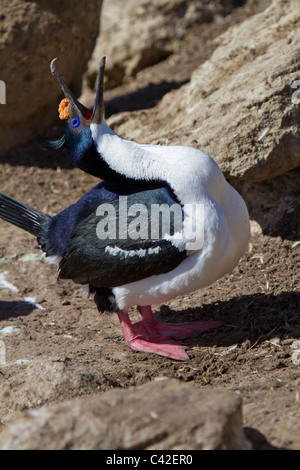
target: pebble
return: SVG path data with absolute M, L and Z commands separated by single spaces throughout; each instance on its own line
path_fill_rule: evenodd
M 274 344 L 279 345 L 281 343 L 281 339 L 278 337 L 274 337 L 276 338 L 272 338 L 271 343 Z
M 22 328 L 19 326 L 8 326 L 1 329 L 0 330 L 0 335 L 6 336 L 19 332 L 19 330 Z
M 292 360 L 293 364 L 298 365 L 300 365 L 300 349 L 296 350 L 292 353 Z
M 291 347 L 294 351 L 291 356 L 292 362 L 295 365 L 300 365 L 300 340 L 295 340 L 291 345 Z

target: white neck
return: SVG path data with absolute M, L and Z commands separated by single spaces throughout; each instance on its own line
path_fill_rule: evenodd
M 167 182 L 172 188 L 179 199 L 183 204 L 203 201 L 203 195 L 209 195 L 210 191 L 219 193 L 220 186 L 225 181 L 221 172 L 216 164 L 208 155 L 201 151 L 190 147 L 176 146 L 144 145 L 124 139 L 112 131 L 103 118 L 101 125 L 91 124 L 91 132 L 99 153 L 109 166 L 112 169 L 118 173 L 141 182 L 150 180 Z

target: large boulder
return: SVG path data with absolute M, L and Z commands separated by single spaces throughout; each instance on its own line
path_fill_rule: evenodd
M 296 0 L 289 2 L 282 0 L 273 0 L 272 5 L 261 13 L 252 16 L 239 25 L 231 27 L 222 35 L 216 39 L 218 45 L 211 57 L 193 73 L 190 83 L 166 95 L 154 111 L 156 119 L 144 119 L 137 113 L 129 120 L 116 115 L 110 120 L 115 130 L 125 136 L 130 136 L 133 129 L 139 131 L 139 141 L 166 144 L 191 145 L 207 152 L 216 160 L 227 177 L 236 177 L 250 181 L 262 181 L 285 173 L 300 166 L 300 135 L 299 131 L 300 115 L 297 97 L 297 82 L 300 78 L 300 3 Z
M 49 63 L 54 57 L 58 58 L 57 66 L 67 82 L 76 93 L 80 91 L 83 72 L 92 53 L 99 30 L 101 0 L 88 0 L 84 2 L 75 2 L 71 0 L 42 0 L 38 2 L 30 2 L 23 0 L 1 0 L 0 79 L 5 83 L 6 91 L 6 104 L 1 104 L 0 125 L 0 154 L 18 144 L 22 143 L 42 132 L 45 127 L 51 123 L 57 114 L 57 107 L 61 92 L 57 82 L 50 76 Z
M 239 0 L 188 0 L 153 0 L 149 2 L 142 2 L 138 0 L 117 0 L 111 1 L 107 0 L 103 5 L 101 21 L 101 33 L 89 66 L 87 77 L 89 85 L 93 87 L 98 70 L 99 57 L 106 55 L 109 59 L 106 65 L 106 89 L 117 86 L 130 77 L 134 77 L 139 71 L 166 58 L 175 51 L 182 38 L 193 25 L 211 21 L 219 15 L 225 15 L 231 12 L 233 7 L 241 5 Z
M 241 398 L 232 392 L 217 390 L 200 390 L 192 385 L 172 380 L 163 379 L 154 381 L 148 384 L 127 390 L 115 390 L 85 398 L 67 401 L 62 403 L 25 412 L 15 421 L 11 423 L 0 435 L 0 450 L 72 450 L 156 449 L 187 449 L 230 450 L 251 449 L 251 445 L 245 436 L 242 427 Z

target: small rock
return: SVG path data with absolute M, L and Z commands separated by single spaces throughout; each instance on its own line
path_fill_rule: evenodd
M 17 333 L 19 333 L 21 328 L 20 326 L 8 326 L 1 329 L 0 330 L 0 335 L 6 336 L 11 335 Z
M 250 220 L 250 224 L 251 236 L 258 235 L 262 233 L 262 228 L 258 222 L 254 220 Z
M 300 349 L 295 350 L 292 354 L 292 360 L 293 364 L 298 365 L 300 365 Z
M 300 340 L 294 340 L 291 345 L 291 348 L 294 349 L 300 349 Z

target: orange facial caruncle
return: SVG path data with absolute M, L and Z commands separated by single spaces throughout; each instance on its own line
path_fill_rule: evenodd
M 70 104 L 67 98 L 65 98 L 60 102 L 58 110 L 59 112 L 59 118 L 63 120 L 65 120 L 69 119 L 70 115 L 69 113 L 70 109 Z

